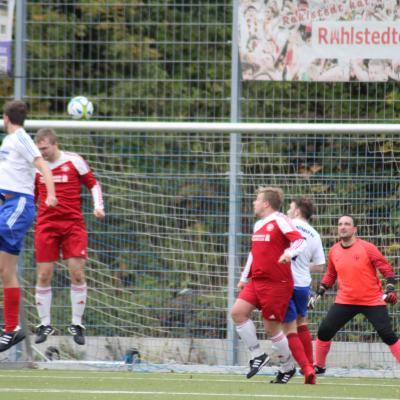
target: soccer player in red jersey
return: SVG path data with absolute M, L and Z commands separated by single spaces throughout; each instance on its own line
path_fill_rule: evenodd
M 56 190 L 56 194 L 59 200 L 58 206 L 51 210 L 45 207 L 46 191 L 42 175 L 37 172 L 35 183 L 35 196 L 38 203 L 38 214 L 35 232 L 35 247 L 37 267 L 36 300 L 37 311 L 41 321 L 37 329 L 36 343 L 45 342 L 48 336 L 54 333 L 54 329 L 51 325 L 50 315 L 52 296 L 51 280 L 53 275 L 55 262 L 59 260 L 60 251 L 68 266 L 71 282 L 72 321 L 68 329 L 77 344 L 83 345 L 85 341 L 82 320 L 87 298 L 87 288 L 85 279 L 84 268 L 87 255 L 87 233 L 81 207 L 81 182 L 91 191 L 94 205 L 94 217 L 99 218 L 105 217 L 101 188 L 88 165 L 78 154 L 60 150 L 55 132 L 50 129 L 40 129 L 35 136 L 35 141 L 43 157 L 47 162 L 52 172 Z
M 269 361 L 269 357 L 261 348 L 257 338 L 255 325 L 250 318 L 251 312 L 257 308 L 261 310 L 266 334 L 272 340 L 272 347 L 282 361 L 279 373 L 273 383 L 286 383 L 294 374 L 296 370 L 291 359 L 290 344 L 282 330 L 282 324 L 293 292 L 294 284 L 291 269 L 291 259 L 300 254 L 306 247 L 306 243 L 303 237 L 294 227 L 289 219 L 283 214 L 278 211 L 281 207 L 283 202 L 283 193 L 280 188 L 272 187 L 260 187 L 253 205 L 255 215 L 260 219 L 255 223 L 252 238 L 252 246 L 247 263 L 238 286 L 240 292 L 236 301 L 231 310 L 231 315 L 239 335 L 247 346 L 251 353 L 250 370 L 246 378 L 251 378 Z M 305 375 L 305 383 L 315 383 L 315 376 L 314 369 L 310 366 L 304 369 Z
M 352 215 L 344 215 L 338 219 L 338 233 L 340 241 L 331 248 L 328 255 L 328 265 L 327 270 L 315 295 L 310 299 L 309 307 L 314 308 L 318 299 L 338 280 L 338 289 L 335 301 L 318 329 L 318 335 L 316 343 L 316 363 L 315 367 L 317 375 L 325 372 L 327 355 L 331 344 L 331 340 L 342 327 L 359 313 L 363 314 L 374 327 L 384 343 L 388 345 L 391 352 L 400 364 L 400 342 L 393 330 L 385 303 L 395 304 L 397 300 L 395 289 L 395 275 L 392 267 L 378 249 L 371 243 L 357 237 L 357 223 Z M 384 292 L 378 275 L 378 270 L 386 280 L 386 288 Z

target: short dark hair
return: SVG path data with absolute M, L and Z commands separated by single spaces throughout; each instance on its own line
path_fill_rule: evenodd
M 27 107 L 26 103 L 20 100 L 13 100 L 15 101 L 10 101 L 5 104 L 3 110 L 4 115 L 6 115 L 9 119 L 11 123 L 16 125 L 23 126 L 25 120 L 27 116 Z
M 358 226 L 358 222 L 354 216 L 350 214 L 345 214 L 347 213 L 343 214 L 337 219 L 339 220 L 343 217 L 347 217 L 351 218 L 353 222 L 353 226 L 356 227 Z
M 35 142 L 36 144 L 43 140 L 48 139 L 50 144 L 55 145 L 53 144 L 58 144 L 58 140 L 56 134 L 54 130 L 50 128 L 42 128 L 40 129 L 39 129 L 35 136 Z
M 300 211 L 302 217 L 306 219 L 306 220 L 310 220 L 313 214 L 314 216 L 315 212 L 315 207 L 312 200 L 308 198 L 304 197 L 298 197 L 293 199 L 292 200 L 292 201 Z

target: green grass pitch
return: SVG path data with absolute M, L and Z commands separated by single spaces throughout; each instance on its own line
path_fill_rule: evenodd
M 240 399 L 266 399 L 270 400 L 291 399 L 379 400 L 400 399 L 400 379 L 324 377 L 319 378 L 317 385 L 304 385 L 302 377 L 297 376 L 285 385 L 272 385 L 268 383 L 271 377 L 263 375 L 247 380 L 244 376 L 236 375 L 183 374 L 175 373 L 106 372 L 45 370 L 23 370 L 7 371 L 1 370 L 0 375 L 0 400 L 122 400 L 128 399 L 135 400 L 165 400 Z

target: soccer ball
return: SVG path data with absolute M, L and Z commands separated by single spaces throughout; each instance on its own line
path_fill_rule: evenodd
M 83 96 L 76 96 L 69 101 L 67 109 L 69 115 L 74 119 L 90 119 L 93 113 L 94 108 L 92 102 L 87 98 Z

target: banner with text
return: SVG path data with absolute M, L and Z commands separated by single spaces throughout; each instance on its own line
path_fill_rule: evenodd
M 11 75 L 12 71 L 11 59 L 12 55 L 12 32 L 13 22 L 14 8 L 15 0 L 0 0 L 0 75 Z
M 396 0 L 338 0 L 334 1 L 304 0 L 240 0 L 239 17 L 239 45 L 243 80 L 308 81 L 369 81 L 373 82 L 400 81 L 400 2 Z

